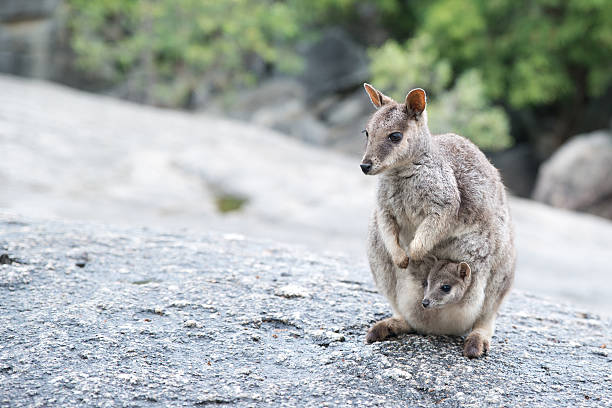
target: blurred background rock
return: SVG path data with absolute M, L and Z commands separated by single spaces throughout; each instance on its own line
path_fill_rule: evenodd
M 7 187 L 1 205 L 47 215 L 90 217 L 121 221 L 121 215 L 109 209 L 111 200 L 132 220 L 151 221 L 136 195 L 167 203 L 151 210 L 182 220 L 178 225 L 195 225 L 198 217 L 211 221 L 206 225 L 221 229 L 252 223 L 254 233 L 283 223 L 283 217 L 295 217 L 276 237 L 315 245 L 323 236 L 338 243 L 330 247 L 359 253 L 361 246 L 340 245 L 348 234 L 361 243 L 363 230 L 346 224 L 365 223 L 360 193 L 373 189 L 370 180 L 353 179 L 342 165 L 356 167 L 365 143 L 361 131 L 373 108 L 361 89 L 365 80 L 400 101 L 411 87 L 424 87 L 428 93 L 430 126 L 434 132 L 456 132 L 474 140 L 497 166 L 513 195 L 612 219 L 612 2 L 593 0 L 480 1 L 448 0 L 423 1 L 401 0 L 208 0 L 0 0 L 0 72 L 58 82 L 72 87 L 159 108 L 179 110 L 198 118 L 201 128 L 183 124 L 176 128 L 193 134 L 166 136 L 159 127 L 175 125 L 174 119 L 155 119 L 155 110 L 145 114 L 148 124 L 134 123 L 109 99 L 89 105 L 82 97 L 70 98 L 41 85 L 37 88 L 4 78 L 0 93 L 4 93 L 0 108 L 0 136 L 5 146 L 3 171 L 0 180 Z M 313 194 L 301 192 L 286 201 L 273 190 L 280 188 L 291 194 L 304 161 L 322 162 L 327 160 L 335 174 L 312 174 L 304 182 L 322 182 Z M 289 158 L 270 164 L 262 158 L 250 160 L 248 148 L 237 161 L 231 146 L 239 141 L 263 157 L 275 157 L 279 136 L 295 140 Z M 245 132 L 244 128 L 210 120 L 221 117 L 275 131 L 260 139 L 261 146 L 224 132 Z M 612 254 L 594 241 L 596 252 L 583 251 L 581 256 L 605 258 L 596 262 L 596 278 L 611 281 L 604 263 Z M 546 217 L 527 202 L 516 201 L 521 225 L 537 224 L 528 214 Z M 588 225 L 601 225 L 600 242 L 608 243 L 609 221 L 588 219 Z M 285 181 L 262 183 L 249 173 L 266 177 L 276 172 L 287 175 Z M 134 178 L 107 192 L 101 180 L 119 180 L 122 176 Z M 153 193 L 157 179 L 173 186 L 165 196 Z M 523 267 L 551 268 L 553 254 Z M 212 161 L 225 159 L 225 165 L 202 166 L 194 152 Z M 54 181 L 74 178 L 70 193 L 55 185 Z M 240 222 L 214 216 L 230 212 L 244 215 Z M 179 146 L 195 145 L 191 153 L 170 149 L 173 139 Z M 324 235 L 312 233 L 314 223 L 327 223 Z M 98 113 L 117 122 L 114 127 L 91 116 Z M 30 172 L 16 170 L 30 154 Z M 148 147 L 143 127 L 159 142 Z M 29 117 L 26 109 L 46 109 L 50 111 Z M 246 181 L 237 182 L 229 165 L 234 166 Z M 190 205 L 174 202 L 172 197 L 193 201 Z M 226 157 L 209 156 L 209 151 L 223 151 Z M 88 154 L 92 139 L 100 151 Z M 202 183 L 206 186 L 206 194 L 194 193 Z M 556 275 L 544 274 L 540 286 Z M 123 162 L 112 161 L 126 151 Z M 49 107 L 60 99 L 67 105 Z M 344 217 L 334 218 L 333 213 L 345 211 Z M 87 129 L 70 129 L 69 122 Z M 90 112 L 73 104 L 90 106 Z M 265 167 L 261 175 L 253 166 Z M 330 156 L 322 150 L 338 152 Z
M 0 72 L 49 79 L 83 89 L 157 106 L 212 112 L 261 124 L 311 144 L 327 146 L 357 157 L 364 145 L 358 134 L 371 110 L 359 87 L 368 80 L 398 99 L 410 88 L 420 86 L 429 91 L 431 127 L 436 132 L 454 131 L 469 137 L 482 147 L 502 172 L 509 188 L 518 196 L 532 197 L 539 166 L 572 136 L 597 130 L 609 131 L 612 114 L 612 7 L 609 2 L 590 0 L 535 1 L 525 4 L 504 0 L 491 2 L 447 0 L 424 2 L 405 0 L 287 0 L 177 1 L 2 0 L 0 10 Z M 601 191 L 602 197 L 592 197 L 595 204 L 570 208 L 610 215 L 609 192 Z M 554 205 L 567 205 L 544 194 L 535 194 L 535 198 Z M 540 177 L 539 185 L 551 183 L 548 177 Z M 555 188 L 546 184 L 538 190 Z

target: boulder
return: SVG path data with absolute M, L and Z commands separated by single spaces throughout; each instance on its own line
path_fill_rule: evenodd
M 287 135 L 310 144 L 319 145 L 326 144 L 328 131 L 324 125 L 308 108 L 305 103 L 306 91 L 303 85 L 296 81 L 284 78 L 275 78 L 267 81 L 257 88 L 246 91 L 237 96 L 230 109 L 206 109 L 209 114 L 223 114 L 231 117 L 249 121 L 255 124 L 279 131 Z
M 48 17 L 52 15 L 62 0 L 3 0 L 0 10 L 0 21 L 4 22 L 11 21 L 25 21 Z
M 355 276 L 356 266 L 349 258 L 324 256 L 276 242 L 255 240 L 236 234 L 192 233 L 146 228 L 125 228 L 99 223 L 38 220 L 0 211 L 0 256 L 6 255 L 0 267 L 0 381 L 0 405 L 17 407 L 36 406 L 172 406 L 227 405 L 240 407 L 289 406 L 432 406 L 443 407 L 524 406 L 609 406 L 612 322 L 581 310 L 547 301 L 516 290 L 502 306 L 489 355 L 475 361 L 463 358 L 461 337 L 409 335 L 374 345 L 363 344 L 366 331 L 370 323 L 389 315 L 389 306 L 370 281 Z
M 58 18 L 55 13 L 61 2 L 60 0 L 4 0 L 0 9 L 0 72 L 42 78 L 51 78 L 55 76 L 54 54 L 55 48 L 53 41 L 57 33 Z
M 607 131 L 599 131 L 574 137 L 560 148 L 552 157 L 542 164 L 538 176 L 533 196 L 537 200 L 553 206 L 568 209 L 583 211 L 612 219 L 612 134 Z
M 326 31 L 319 40 L 310 46 L 305 52 L 306 66 L 302 78 L 308 92 L 308 99 L 311 101 L 332 93 L 351 90 L 360 85 L 368 78 L 368 61 L 365 49 L 354 42 L 346 32 L 337 28 Z
M 365 177 L 359 168 L 360 156 L 350 158 L 327 149 L 316 148 L 263 127 L 237 121 L 133 104 L 44 82 L 0 75 L 0 207 L 35 216 L 138 226 L 144 225 L 241 234 L 301 245 L 320 253 L 344 253 L 351 257 L 354 272 L 363 280 L 370 280 L 365 247 L 368 221 L 374 201 L 376 177 Z M 612 244 L 612 222 L 599 217 L 558 209 L 528 200 L 510 198 L 515 227 L 518 256 L 516 287 L 577 304 L 589 310 L 611 315 L 612 297 L 607 295 L 612 284 L 609 255 Z M 355 139 L 363 144 L 363 134 L 357 133 Z M 235 211 L 222 212 L 219 207 L 229 208 Z
M 360 127 L 365 128 L 365 122 L 374 111 L 374 108 L 369 100 L 366 96 L 362 88 L 359 89 L 343 99 L 338 101 L 329 107 L 327 111 L 323 113 L 326 122 L 331 126 L 336 126 L 345 125 L 360 120 L 364 120 Z
M 262 109 L 269 109 L 273 107 L 281 107 L 288 103 L 292 104 L 299 103 L 300 110 L 304 110 L 303 101 L 306 95 L 306 91 L 303 85 L 294 80 L 283 78 L 274 78 L 263 83 L 254 89 L 246 90 L 237 95 L 230 108 L 226 113 L 231 117 L 243 119 L 249 119 L 255 115 Z
M 302 101 L 298 99 L 294 99 L 284 103 L 268 105 L 256 111 L 251 118 L 252 123 L 273 129 L 308 143 L 316 145 L 322 145 L 326 143 L 328 131 L 324 124 L 307 111 Z
M 335 149 L 350 154 L 354 157 L 362 157 L 365 145 L 365 137 L 362 132 L 366 125 L 367 121 L 374 110 L 373 106 L 360 87 L 359 89 L 348 96 L 335 102 L 321 113 L 329 127 L 329 145 Z
M 537 159 L 531 148 L 526 144 L 519 144 L 503 151 L 493 152 L 486 152 L 494 166 L 499 170 L 505 185 L 512 194 L 522 197 L 531 197 L 536 180 L 537 170 Z

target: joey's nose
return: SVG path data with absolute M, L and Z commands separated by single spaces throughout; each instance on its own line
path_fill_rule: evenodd
M 372 166 L 372 164 L 370 163 L 361 163 L 360 166 L 364 174 L 368 174 Z
M 430 305 L 430 300 L 428 299 L 423 299 L 422 304 L 423 307 L 426 308 Z

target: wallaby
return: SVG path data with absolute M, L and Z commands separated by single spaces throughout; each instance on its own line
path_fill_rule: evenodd
M 376 205 L 369 227 L 368 256 L 372 273 L 378 288 L 388 298 L 395 315 L 372 326 L 387 326 L 381 333 L 394 334 L 415 331 L 423 333 L 461 335 L 471 331 L 464 342 L 464 354 L 471 358 L 478 357 L 488 350 L 494 327 L 497 310 L 513 282 L 515 263 L 514 235 L 505 190 L 498 172 L 475 145 L 465 138 L 454 134 L 432 135 L 427 125 L 426 94 L 421 88 L 409 91 L 404 103 L 399 103 L 367 84 L 363 84 L 376 110 L 368 122 L 365 130 L 367 146 L 360 168 L 367 175 L 379 174 Z M 439 309 L 434 320 L 414 308 L 415 299 L 421 299 L 424 293 L 419 273 L 408 266 L 410 262 L 423 260 L 426 255 L 467 262 L 471 268 L 471 285 L 461 302 Z
M 461 312 L 464 299 L 469 299 L 465 296 L 471 285 L 471 267 L 465 262 L 458 263 L 447 260 L 438 260 L 433 257 L 429 257 L 425 261 L 417 262 L 411 261 L 410 267 L 412 275 L 422 282 L 422 290 L 413 298 L 409 299 L 412 303 L 412 313 L 421 317 L 417 321 L 427 321 L 429 327 L 438 323 L 444 332 L 448 330 L 449 324 L 441 321 L 444 317 L 453 315 L 453 313 L 440 313 L 439 309 L 447 306 L 458 305 L 454 308 Z M 396 334 L 388 329 L 391 318 L 378 322 L 368 332 L 366 339 L 368 343 L 379 341 Z M 466 332 L 465 328 L 459 332 Z

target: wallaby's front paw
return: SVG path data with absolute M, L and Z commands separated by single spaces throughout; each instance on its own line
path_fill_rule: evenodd
M 481 357 L 485 353 L 489 352 L 489 341 L 481 336 L 479 332 L 472 332 L 466 339 L 464 345 L 464 356 L 471 358 L 476 358 Z
M 411 242 L 409 250 L 410 254 L 410 258 L 411 258 L 416 261 L 420 261 L 424 259 L 427 253 L 427 252 L 424 248 L 420 240 L 415 239 Z
M 409 265 L 410 259 L 405 252 L 402 251 L 402 254 L 395 257 L 394 258 L 394 262 L 398 267 L 402 269 L 406 269 Z

